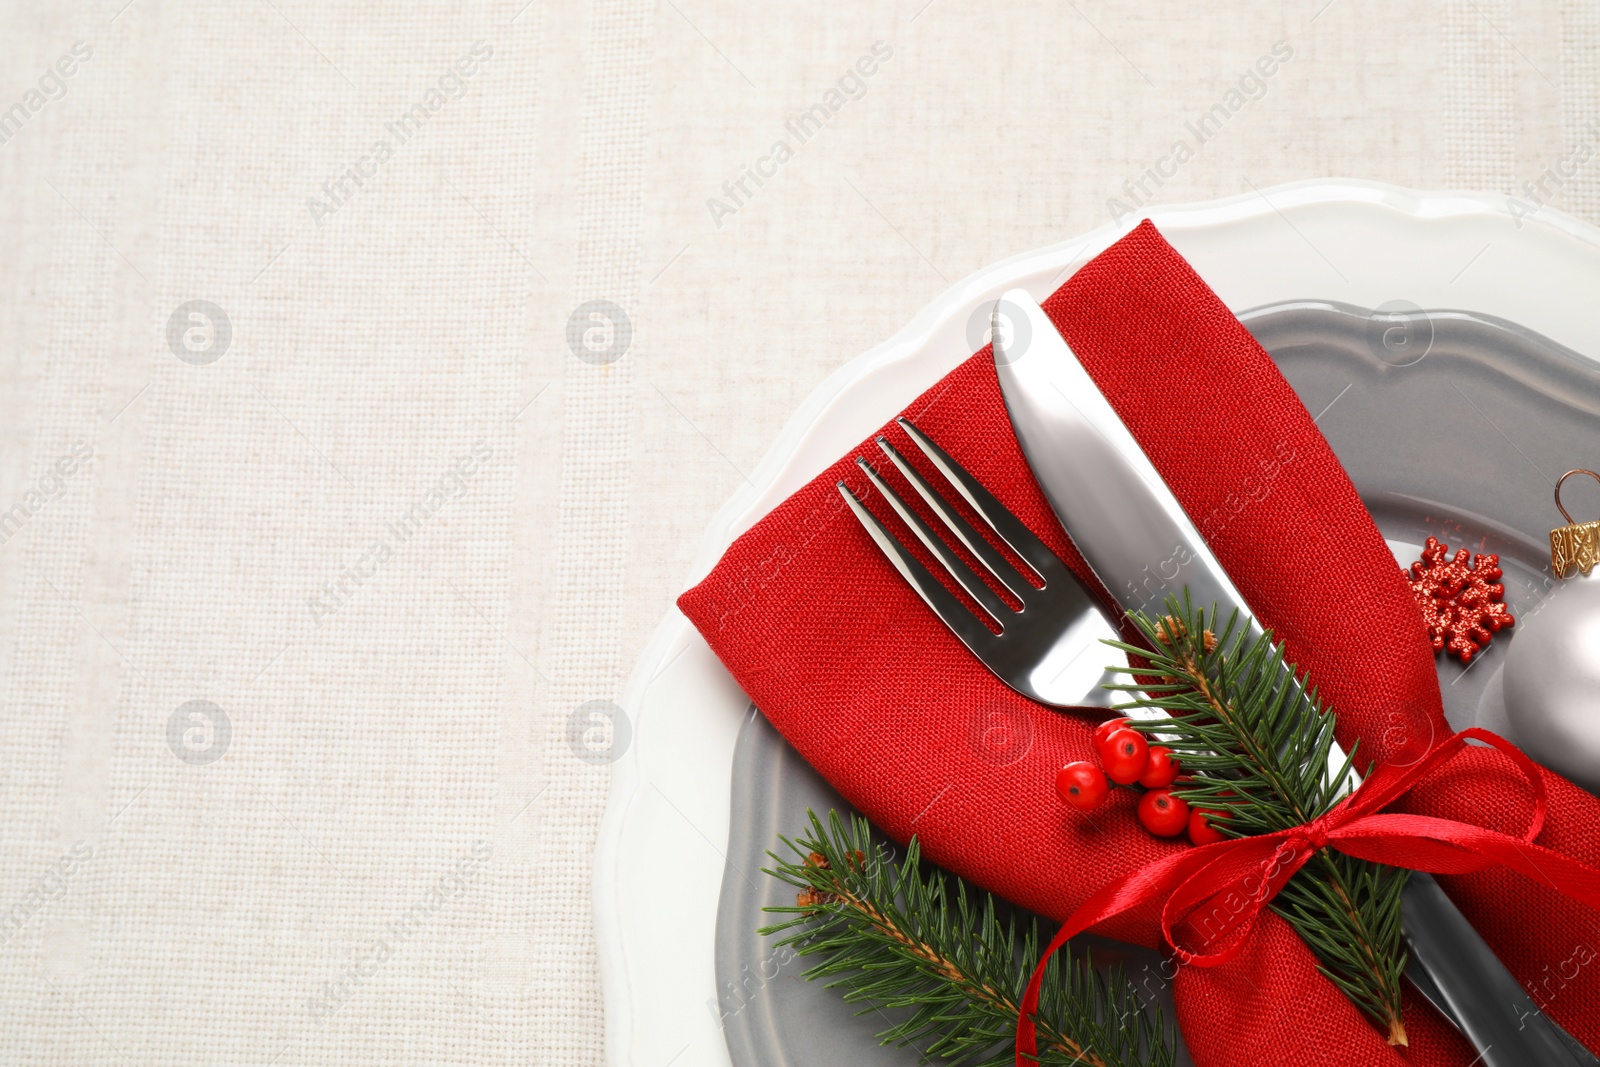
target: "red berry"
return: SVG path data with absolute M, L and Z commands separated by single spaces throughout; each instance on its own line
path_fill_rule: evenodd
M 1227 818 L 1225 813 L 1195 808 L 1190 813 L 1188 821 L 1188 836 L 1195 846 L 1205 845 L 1225 840 L 1225 836 L 1212 825 L 1214 821 Z
M 1093 732 L 1093 744 L 1097 749 L 1111 732 L 1128 724 L 1130 720 L 1126 717 L 1115 717 L 1099 724 Z
M 1159 836 L 1169 837 L 1181 834 L 1190 823 L 1190 811 L 1188 805 L 1182 800 L 1173 796 L 1167 788 L 1148 791 L 1140 799 L 1137 810 L 1139 819 L 1149 831 Z
M 1086 761 L 1078 761 L 1066 765 L 1056 774 L 1056 789 L 1063 801 L 1081 810 L 1090 811 L 1098 807 L 1104 800 L 1109 790 L 1105 775 L 1098 766 Z
M 1159 788 L 1170 786 L 1176 779 L 1180 770 L 1179 763 L 1169 748 L 1157 745 L 1149 747 L 1148 762 L 1145 770 L 1138 780 L 1141 785 L 1150 788 Z
M 1145 771 L 1149 754 L 1149 745 L 1140 733 L 1130 728 L 1122 727 L 1109 733 L 1098 750 L 1101 762 L 1108 777 L 1118 785 L 1130 785 L 1137 781 Z

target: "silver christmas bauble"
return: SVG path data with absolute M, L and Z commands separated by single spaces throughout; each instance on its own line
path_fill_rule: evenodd
M 1598 568 L 1590 577 L 1573 576 L 1559 583 L 1545 602 L 1534 613 L 1518 617 L 1503 676 L 1506 710 L 1515 742 L 1540 763 L 1590 791 L 1600 793 L 1600 572 Z

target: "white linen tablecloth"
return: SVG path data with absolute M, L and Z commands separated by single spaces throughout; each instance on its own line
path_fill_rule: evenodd
M 0 1063 L 597 1065 L 603 1050 L 587 878 L 607 781 L 603 723 L 629 666 L 685 581 L 699 533 L 801 398 L 831 370 L 896 329 L 954 279 L 1010 254 L 1056 242 L 1149 204 L 1212 198 L 1326 174 L 1490 191 L 1600 221 L 1600 4 L 1509 0 L 962 4 L 956 0 L 790 5 L 678 0 L 313 3 L 309 0 L 10 2 L 0 17 L 0 688 Z

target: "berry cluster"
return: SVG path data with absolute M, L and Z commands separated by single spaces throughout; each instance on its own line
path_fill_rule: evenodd
M 1225 817 L 1221 813 L 1191 808 L 1185 801 L 1171 794 L 1170 786 L 1179 778 L 1180 766 L 1169 747 L 1149 744 L 1141 733 L 1130 727 L 1128 718 L 1113 718 L 1097 726 L 1092 737 L 1100 765 L 1085 760 L 1069 763 L 1056 774 L 1056 788 L 1063 801 L 1085 812 L 1098 808 L 1108 796 L 1112 784 L 1138 789 L 1142 794 L 1136 807 L 1139 820 L 1152 834 L 1171 838 L 1187 830 L 1190 840 L 1198 846 L 1225 839 L 1209 820 Z

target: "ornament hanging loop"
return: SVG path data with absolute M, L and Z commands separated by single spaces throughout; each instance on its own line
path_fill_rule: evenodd
M 1555 486 L 1554 494 L 1556 506 L 1566 520 L 1569 525 L 1579 525 L 1571 516 L 1561 502 L 1561 488 L 1563 483 L 1574 474 L 1586 474 L 1600 483 L 1600 473 L 1587 469 L 1579 468 L 1566 471 L 1557 482 Z
M 1600 559 L 1600 520 L 1583 523 L 1576 522 L 1562 503 L 1561 490 L 1563 483 L 1574 474 L 1585 474 L 1600 482 L 1600 473 L 1587 469 L 1579 468 L 1565 472 L 1557 482 L 1554 493 L 1555 503 L 1568 525 L 1550 532 L 1552 570 L 1558 579 L 1564 577 L 1571 568 L 1575 567 L 1587 577 Z

